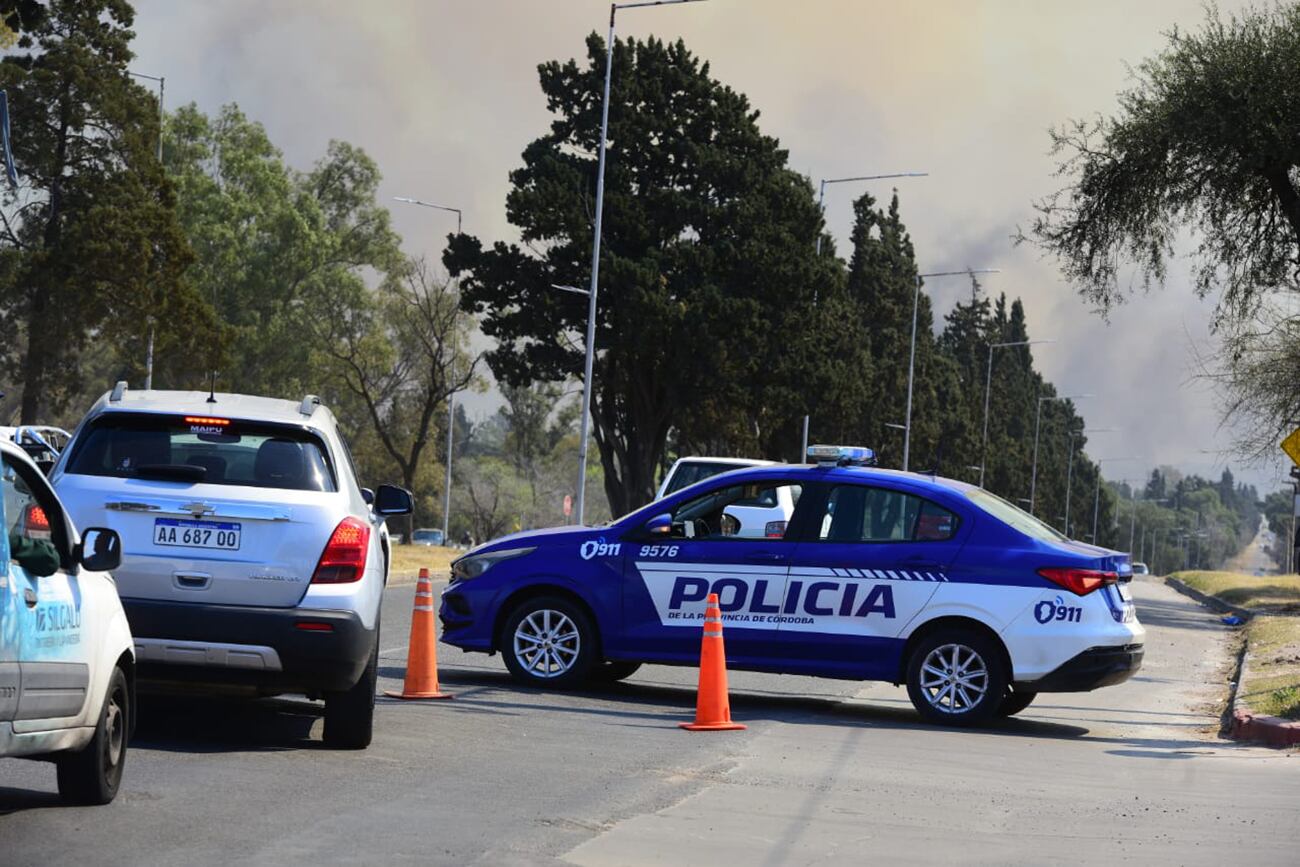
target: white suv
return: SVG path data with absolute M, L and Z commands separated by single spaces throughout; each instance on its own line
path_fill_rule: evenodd
M 113 531 L 89 527 L 80 538 L 51 487 L 24 450 L 11 442 L 0 442 L 0 521 L 5 531 L 0 543 L 0 667 L 0 757 L 38 758 L 55 762 L 59 792 L 68 802 L 99 805 L 113 800 L 121 780 L 134 713 L 135 658 L 126 618 L 108 571 L 116 567 L 122 546 Z
M 365 748 L 371 741 L 376 680 L 380 605 L 388 571 L 389 541 L 383 518 L 411 511 L 410 493 L 386 484 L 373 493 L 362 489 L 333 416 L 313 395 L 297 402 L 233 394 L 162 391 L 130 392 L 121 382 L 90 409 L 51 473 L 51 481 L 77 523 L 105 526 L 120 533 L 124 553 L 116 577 L 134 638 L 142 680 L 243 686 L 258 694 L 297 693 L 325 700 L 324 742 L 340 748 Z

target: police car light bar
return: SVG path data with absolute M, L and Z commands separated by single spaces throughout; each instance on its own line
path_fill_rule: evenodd
M 872 466 L 876 463 L 874 450 L 864 447 L 825 445 L 813 445 L 808 447 L 807 456 L 811 462 L 824 466 Z

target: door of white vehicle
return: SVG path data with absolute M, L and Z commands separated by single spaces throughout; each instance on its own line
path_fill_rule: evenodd
M 8 578 L 18 617 L 20 680 L 17 705 L 12 714 L 16 731 L 39 731 L 59 727 L 59 721 L 82 714 L 90 682 L 89 645 L 83 630 L 83 597 L 72 559 L 59 503 L 40 472 L 26 464 L 0 454 L 0 486 L 3 490 L 5 525 L 10 558 Z M 58 568 L 51 574 L 36 574 L 14 559 L 22 549 Z

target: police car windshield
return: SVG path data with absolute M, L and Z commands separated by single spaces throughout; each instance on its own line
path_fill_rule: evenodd
M 1068 541 L 1068 537 L 1021 509 L 1007 501 L 980 488 L 971 488 L 964 491 L 965 496 L 987 513 L 1027 535 L 1038 540 L 1052 542 Z

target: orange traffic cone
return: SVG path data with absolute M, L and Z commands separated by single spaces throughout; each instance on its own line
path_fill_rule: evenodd
M 721 616 L 718 594 L 710 593 L 707 598 L 702 642 L 696 716 L 694 723 L 678 723 L 681 728 L 694 731 L 743 730 L 745 725 L 732 722 L 730 712 Z
M 385 691 L 386 696 L 403 699 L 451 699 L 454 695 L 440 691 L 437 674 L 435 617 L 432 584 L 427 568 L 420 568 L 416 587 L 410 634 L 407 668 L 402 692 Z

